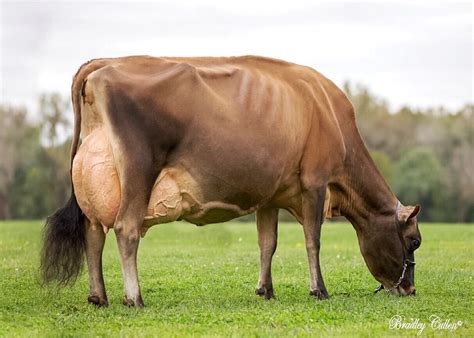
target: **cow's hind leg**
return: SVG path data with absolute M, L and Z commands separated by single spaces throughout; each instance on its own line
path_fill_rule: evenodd
M 86 255 L 89 274 L 90 294 L 88 298 L 89 302 L 98 306 L 107 306 L 108 302 L 105 289 L 102 266 L 102 256 L 105 240 L 105 234 L 100 224 L 96 223 L 92 224 L 90 221 L 86 221 Z
M 123 304 L 130 307 L 143 307 L 144 305 L 142 298 L 138 279 L 137 264 L 137 255 L 140 237 L 140 231 L 139 229 L 143 220 L 138 221 L 135 217 L 125 216 L 120 219 L 120 221 L 116 222 L 114 230 L 116 234 L 118 247 L 119 249 L 122 269 L 122 273 L 124 284 L 124 293 Z
M 278 208 L 262 208 L 257 211 L 258 242 L 260 249 L 260 272 L 259 279 L 256 291 L 257 295 L 270 299 L 274 296 L 271 272 L 271 264 L 273 255 L 276 249 L 277 243 Z
M 144 305 L 141 295 L 138 277 L 137 266 L 137 255 L 141 232 L 144 219 L 154 181 L 158 175 L 161 162 L 153 164 L 151 161 L 152 157 L 147 151 L 139 152 L 124 151 L 117 154 L 116 159 L 120 156 L 118 163 L 124 163 L 124 166 L 118 167 L 121 187 L 121 199 L 119 211 L 114 225 L 114 229 L 120 254 L 125 295 L 123 301 L 124 305 L 131 307 L 143 307 Z
M 114 229 L 120 254 L 122 273 L 124 284 L 124 294 L 123 304 L 130 307 L 143 307 L 144 305 L 141 295 L 138 278 L 137 265 L 137 255 L 140 238 L 141 228 L 145 214 L 146 208 L 147 191 L 144 185 L 136 185 L 135 197 L 131 192 L 122 195 L 121 208 L 114 226 Z M 125 188 L 125 191 L 133 188 Z

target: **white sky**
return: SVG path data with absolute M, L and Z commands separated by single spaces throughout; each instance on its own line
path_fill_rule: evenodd
M 25 104 L 30 108 L 35 108 L 38 95 L 45 91 L 58 91 L 68 96 L 72 76 L 82 63 L 92 58 L 138 54 L 162 56 L 210 56 L 255 54 L 274 57 L 311 66 L 341 85 L 344 80 L 365 84 L 376 94 L 387 99 L 394 109 L 406 104 L 416 107 L 438 106 L 443 105 L 454 110 L 473 100 L 473 26 L 472 3 L 451 1 L 430 3 L 396 2 L 356 2 L 274 1 L 269 3 L 241 0 L 233 2 L 217 1 L 175 1 L 145 2 L 84 2 L 58 1 L 0 2 L 0 103 Z

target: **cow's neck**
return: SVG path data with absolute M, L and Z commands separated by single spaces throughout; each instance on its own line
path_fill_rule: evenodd
M 396 211 L 397 199 L 385 180 L 376 167 L 369 153 L 357 131 L 351 141 L 346 144 L 347 153 L 344 168 L 341 172 L 330 185 L 331 193 L 331 199 L 334 194 L 334 207 L 339 210 L 340 214 L 344 216 L 351 221 L 357 230 L 363 230 L 372 225 L 376 226 L 378 218 L 386 216 L 392 217 Z

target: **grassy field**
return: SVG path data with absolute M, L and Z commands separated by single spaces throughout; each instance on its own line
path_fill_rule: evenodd
M 42 222 L 0 222 L 0 336 L 73 335 L 101 336 L 106 335 L 138 336 L 227 335 L 247 336 L 332 335 L 415 335 L 416 329 L 389 329 L 389 319 L 398 314 L 407 323 L 425 323 L 424 335 L 440 335 L 457 334 L 474 337 L 473 320 L 473 252 L 474 226 L 468 225 L 420 224 L 424 242 L 417 255 L 417 297 L 401 298 L 381 293 L 374 295 L 372 291 L 378 285 L 368 271 L 359 252 L 355 232 L 349 224 L 324 224 L 322 240 L 322 269 L 331 299 L 326 301 L 316 301 L 308 295 L 308 270 L 301 226 L 294 224 L 280 224 L 279 245 L 274 259 L 273 274 L 276 299 L 266 301 L 254 295 L 258 274 L 258 251 L 255 225 L 251 223 L 228 223 L 197 228 L 186 223 L 159 225 L 152 229 L 142 241 L 139 253 L 139 270 L 143 295 L 146 306 L 143 310 L 125 308 L 122 304 L 122 282 L 114 233 L 109 233 L 104 255 L 105 275 L 110 307 L 98 309 L 86 302 L 88 290 L 86 272 L 74 287 L 60 290 L 40 288 L 37 281 L 37 270 Z M 436 314 L 442 322 L 463 323 L 456 331 L 433 329 L 429 317 Z

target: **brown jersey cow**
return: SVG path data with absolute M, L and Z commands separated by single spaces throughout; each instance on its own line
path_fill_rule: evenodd
M 106 306 L 107 300 L 102 272 L 102 251 L 107 230 L 112 227 L 116 234 L 121 260 L 125 292 L 124 305 L 143 306 L 137 275 L 136 258 L 140 238 L 154 224 L 183 220 L 199 225 L 226 221 L 256 211 L 261 269 L 256 293 L 267 298 L 273 297 L 271 262 L 276 246 L 278 209 L 287 209 L 303 225 L 310 272 L 310 294 L 322 299 L 328 297 L 321 273 L 319 259 L 321 226 L 325 215 L 342 215 L 351 221 L 357 233 L 362 254 L 370 271 L 386 290 L 402 295 L 414 294 L 414 251 L 421 241 L 416 219 L 420 208 L 400 204 L 376 168 L 358 132 L 351 103 L 336 85 L 313 69 L 278 60 L 253 56 L 221 58 L 157 58 L 144 56 L 94 60 L 82 65 L 73 81 L 72 90 L 75 124 L 71 157 L 73 192 L 69 202 L 48 219 L 45 229 L 42 268 L 44 280 L 67 284 L 78 276 L 85 252 L 90 276 L 90 302 Z

